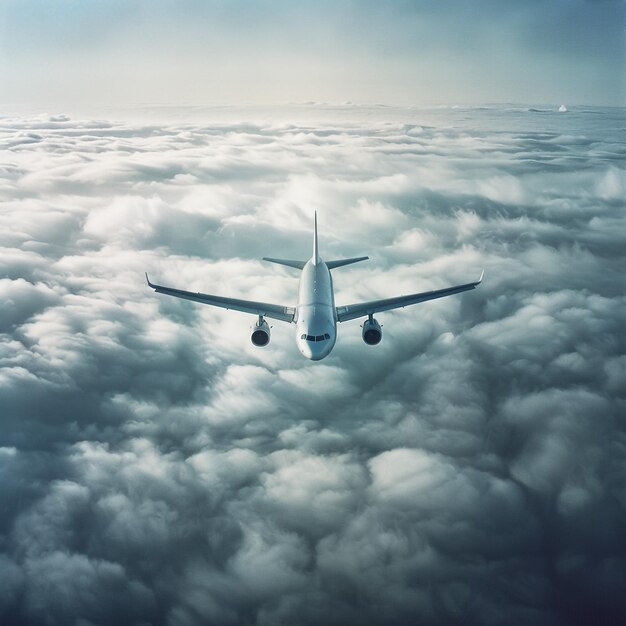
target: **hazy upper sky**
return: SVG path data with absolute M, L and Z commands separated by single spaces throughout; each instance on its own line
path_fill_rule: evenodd
M 519 102 L 624 105 L 624 0 L 446 0 L 401 0 L 383 3 L 370 1 L 202 0 L 3 0 L 0 6 L 0 103 L 45 106 L 67 103 L 123 104 L 140 102 L 187 103 L 272 103 L 294 101 L 350 101 L 410 104 L 512 101 Z

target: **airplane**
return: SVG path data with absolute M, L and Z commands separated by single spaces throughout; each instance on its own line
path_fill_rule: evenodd
M 223 308 L 252 314 L 258 316 L 251 333 L 251 342 L 258 347 L 268 346 L 271 334 L 267 318 L 296 324 L 296 342 L 301 353 L 310 360 L 318 361 L 329 355 L 335 345 L 337 334 L 337 323 L 364 317 L 368 317 L 362 325 L 362 340 L 369 345 L 378 345 L 382 339 L 382 328 L 374 314 L 475 289 L 483 281 L 484 269 L 478 281 L 442 289 L 336 307 L 331 270 L 368 259 L 367 256 L 334 260 L 325 262 L 321 258 L 318 251 L 317 216 L 315 212 L 312 257 L 307 261 L 263 257 L 263 260 L 301 270 L 297 305 L 292 307 L 186 291 L 151 283 L 146 272 L 147 283 L 155 292 Z

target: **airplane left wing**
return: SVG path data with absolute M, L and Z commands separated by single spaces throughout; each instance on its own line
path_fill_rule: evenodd
M 295 308 L 261 302 L 230 298 L 200 293 L 196 293 L 163 286 L 151 283 L 146 272 L 146 279 L 149 286 L 159 293 L 223 308 L 262 316 L 282 321 L 293 322 L 295 317 Z
M 433 291 L 424 292 L 391 298 L 337 307 L 336 309 L 338 322 L 343 322 L 376 313 L 404 307 L 414 304 L 451 295 L 476 288 L 482 281 L 484 271 L 478 281 Z

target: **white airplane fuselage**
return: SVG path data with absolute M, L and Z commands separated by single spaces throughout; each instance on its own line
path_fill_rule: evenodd
M 330 353 L 335 343 L 337 334 L 336 329 L 337 321 L 332 278 L 330 271 L 326 264 L 318 257 L 315 263 L 314 257 L 306 263 L 302 271 L 299 287 L 296 323 L 296 342 L 301 353 L 309 359 L 317 361 L 322 359 Z

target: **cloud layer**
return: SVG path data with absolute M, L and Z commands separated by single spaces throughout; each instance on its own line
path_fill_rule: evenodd
M 0 520 L 0 619 L 11 624 L 409 624 L 585 624 L 603 617 L 616 624 L 624 618 L 626 491 L 624 296 L 624 141 L 614 110 L 451 109 L 433 110 L 309 107 L 279 112 L 280 121 L 210 122 L 224 111 L 195 111 L 193 120 L 147 123 L 82 120 L 61 115 L 1 119 L 0 220 L 0 475 L 3 487 Z M 312 210 L 319 211 L 321 252 L 325 258 L 371 254 L 371 262 L 334 271 L 338 304 L 446 286 L 487 274 L 478 291 L 380 316 L 386 336 L 376 349 L 362 343 L 357 322 L 342 324 L 333 356 L 315 365 L 301 358 L 290 325 L 275 323 L 270 347 L 256 350 L 248 340 L 252 317 L 157 296 L 144 285 L 143 270 L 170 286 L 294 305 L 298 273 L 258 261 L 264 255 L 300 258 L 310 253 Z

